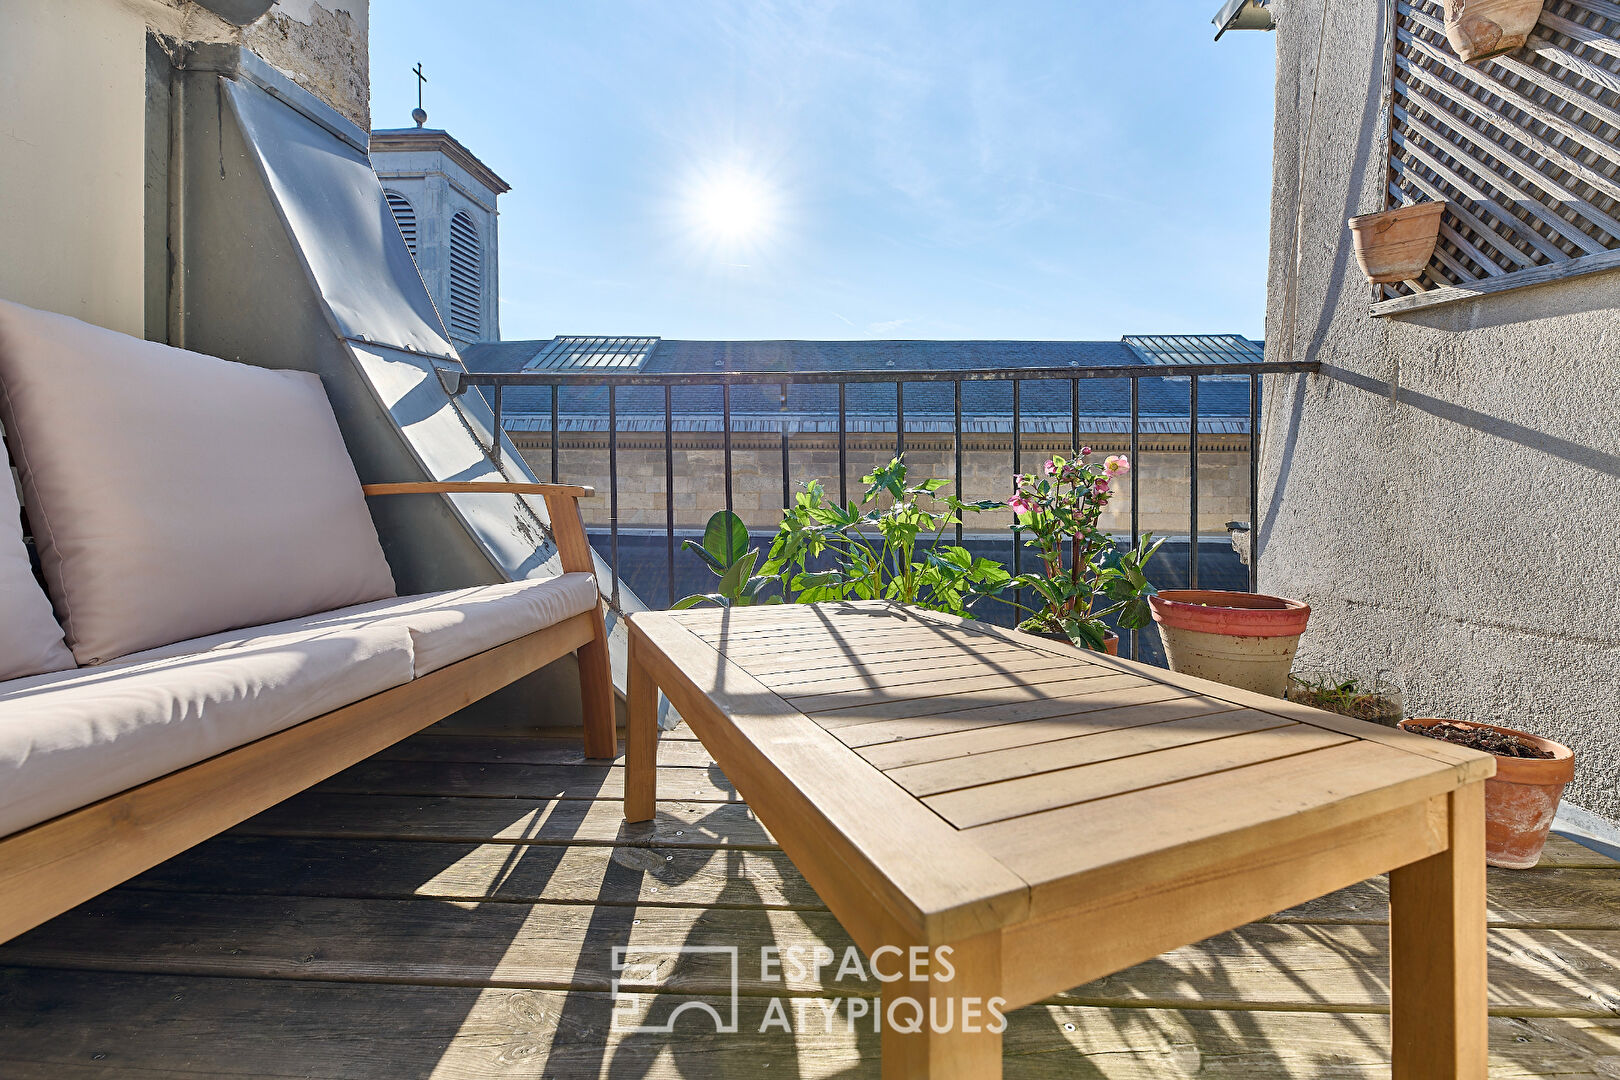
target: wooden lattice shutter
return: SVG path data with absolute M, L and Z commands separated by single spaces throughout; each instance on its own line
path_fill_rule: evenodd
M 1436 199 L 1448 203 L 1435 256 L 1418 280 L 1380 287 L 1373 310 L 1383 314 L 1620 266 L 1620 40 L 1620 5 L 1606 0 L 1550 0 L 1525 47 L 1472 66 L 1461 62 L 1446 40 L 1440 0 L 1392 0 L 1386 76 L 1389 111 L 1387 208 Z

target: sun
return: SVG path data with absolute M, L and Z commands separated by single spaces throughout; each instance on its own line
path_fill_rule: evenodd
M 685 212 L 688 227 L 698 238 L 718 248 L 735 250 L 758 247 L 766 242 L 777 226 L 779 213 L 779 199 L 772 185 L 761 175 L 732 164 L 703 171 L 694 178 L 687 193 Z

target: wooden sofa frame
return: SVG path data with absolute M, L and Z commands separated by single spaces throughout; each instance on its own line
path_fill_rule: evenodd
M 614 703 L 602 603 L 594 609 L 374 695 L 0 839 L 0 941 L 8 940 L 425 728 L 570 652 L 578 654 L 586 757 L 613 758 L 618 753 Z M 364 485 L 366 495 L 485 493 L 537 494 L 545 499 L 564 572 L 593 572 L 594 564 L 577 499 L 595 494 L 590 487 L 500 482 L 423 482 Z

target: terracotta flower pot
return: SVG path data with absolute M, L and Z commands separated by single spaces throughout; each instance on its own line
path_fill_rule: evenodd
M 1494 866 L 1524 870 L 1536 866 L 1546 841 L 1564 789 L 1574 776 L 1574 754 L 1567 746 L 1515 729 L 1457 720 L 1443 720 L 1448 723 L 1475 728 L 1486 728 L 1515 736 L 1556 755 L 1550 759 L 1524 758 L 1495 755 L 1497 775 L 1485 781 L 1486 821 L 1486 862 Z M 1411 730 L 1440 722 L 1445 718 L 1409 718 L 1398 724 L 1402 729 Z
M 1172 670 L 1276 697 L 1283 697 L 1299 638 L 1307 623 L 1311 608 L 1298 601 L 1258 594 L 1209 590 L 1166 590 L 1150 597 L 1150 605 Z
M 1423 202 L 1377 213 L 1350 218 L 1347 223 L 1352 232 L 1354 254 L 1365 276 L 1373 283 L 1391 283 L 1415 279 L 1424 271 L 1433 255 L 1438 239 L 1440 220 L 1446 206 L 1445 202 Z
M 1475 63 L 1521 47 L 1536 24 L 1543 9 L 1543 0 L 1444 0 L 1445 29 L 1448 40 L 1464 62 Z
M 1119 644 L 1119 636 L 1111 631 L 1107 631 L 1105 639 L 1105 651 L 1107 655 L 1118 656 Z M 1073 645 L 1065 635 L 1057 633 L 1039 631 L 1029 631 L 1040 637 Z

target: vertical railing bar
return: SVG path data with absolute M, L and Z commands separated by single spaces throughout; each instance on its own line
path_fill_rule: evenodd
M 723 410 L 723 441 L 725 502 L 728 513 L 733 512 L 733 495 L 731 419 L 731 385 L 725 382 L 722 386 Z
M 964 438 L 962 414 L 962 384 L 960 380 L 953 381 L 954 403 L 954 472 L 955 494 L 958 499 L 966 500 L 962 488 L 963 482 L 963 444 Z M 964 526 L 961 514 L 958 514 L 955 529 L 956 542 L 959 547 L 963 544 Z
M 675 515 L 673 481 L 673 429 L 672 384 L 666 383 L 664 387 L 664 414 L 665 424 L 664 437 L 666 524 L 666 542 L 668 569 L 668 587 L 669 603 L 672 608 L 676 600 L 675 527 Z
M 1012 449 L 1013 473 L 1015 477 L 1022 475 L 1021 453 L 1021 381 L 1015 378 L 1011 380 L 1012 398 Z M 1013 567 L 1015 576 L 1021 574 L 1021 531 L 1017 526 L 1017 516 L 1016 511 L 1013 515 L 1014 526 L 1013 533 Z M 1015 603 L 1022 605 L 1022 589 L 1015 590 Z
M 620 582 L 618 546 L 619 514 L 617 455 L 617 421 L 616 384 L 608 383 L 609 463 L 610 517 L 610 568 L 613 575 L 611 606 L 618 609 L 620 601 Z
M 499 469 L 501 462 L 502 448 L 503 396 L 504 384 L 497 382 L 494 389 L 492 439 L 491 446 L 491 455 L 493 463 Z
M 784 417 L 782 422 L 781 439 L 781 463 L 783 507 L 784 511 L 792 505 L 791 483 L 790 476 L 790 440 L 787 421 Z
M 1198 576 L 1199 566 L 1199 427 L 1198 375 L 1189 375 L 1190 424 L 1189 439 L 1190 490 L 1189 507 L 1190 529 L 1189 536 L 1189 589 L 1199 588 Z
M 1130 380 L 1130 440 L 1131 542 L 1132 550 L 1136 550 L 1140 543 L 1139 487 L 1139 478 L 1142 466 L 1139 457 L 1140 414 L 1139 379 L 1133 376 Z M 1133 628 L 1130 632 L 1130 659 L 1139 660 L 1139 631 Z
M 1259 470 L 1258 455 L 1259 451 L 1260 377 L 1252 373 L 1249 377 L 1250 389 L 1249 435 L 1249 528 L 1248 543 L 1249 549 L 1248 572 L 1249 591 L 1258 592 L 1258 509 Z
M 904 387 L 904 383 L 898 381 L 895 385 L 896 395 L 896 458 L 902 457 L 905 451 Z
M 559 474 L 559 399 L 561 384 L 553 384 L 551 388 L 550 403 L 551 441 L 550 454 L 550 465 L 551 483 L 560 483 Z
M 1071 380 L 1071 456 L 1078 458 L 1080 449 L 1079 418 L 1079 379 L 1075 378 Z
M 846 383 L 840 382 L 838 386 L 838 452 L 839 474 L 839 501 L 841 507 L 848 505 L 847 476 L 848 472 L 847 457 Z

